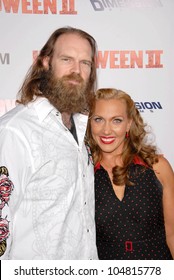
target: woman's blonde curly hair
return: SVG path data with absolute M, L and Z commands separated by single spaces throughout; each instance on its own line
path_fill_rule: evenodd
M 151 168 L 154 163 L 158 162 L 157 150 L 156 146 L 148 143 L 147 138 L 148 133 L 147 126 L 144 122 L 142 117 L 141 117 L 140 113 L 136 107 L 134 102 L 128 94 L 121 90 L 116 89 L 112 88 L 101 88 L 96 91 L 90 105 L 89 119 L 88 124 L 86 138 L 86 142 L 90 147 L 92 153 L 94 164 L 101 161 L 102 157 L 101 151 L 99 147 L 93 138 L 91 132 L 91 122 L 90 120 L 94 112 L 95 106 L 96 101 L 101 99 L 106 100 L 111 99 L 115 99 L 124 101 L 126 105 L 128 119 L 132 120 L 131 126 L 129 132 L 129 137 L 125 139 L 124 144 L 123 151 L 121 155 L 123 164 L 122 166 L 115 166 L 113 169 L 113 181 L 115 185 L 132 184 L 129 180 L 128 168 L 130 164 L 136 156 L 142 160 L 145 164 Z

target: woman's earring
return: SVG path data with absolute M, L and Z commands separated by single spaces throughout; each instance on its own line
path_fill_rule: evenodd
M 125 138 L 128 139 L 129 137 L 129 131 L 126 131 Z

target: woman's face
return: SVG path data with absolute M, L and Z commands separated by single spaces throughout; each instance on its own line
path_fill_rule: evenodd
M 129 131 L 131 124 L 131 120 L 127 116 L 126 107 L 126 103 L 122 100 L 113 99 L 107 100 L 102 99 L 96 101 L 94 112 L 91 118 L 91 128 L 92 136 L 95 141 L 100 148 L 103 153 L 112 153 L 116 155 L 120 154 L 122 151 L 125 138 L 126 131 Z

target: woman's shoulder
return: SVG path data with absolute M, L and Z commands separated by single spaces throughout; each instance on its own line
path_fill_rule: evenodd
M 153 164 L 153 169 L 156 175 L 162 184 L 165 185 L 167 181 L 172 180 L 173 182 L 174 178 L 174 173 L 171 165 L 167 159 L 164 155 L 158 155 L 158 162 Z
M 153 169 L 156 170 L 162 171 L 164 167 L 165 170 L 167 168 L 172 169 L 172 168 L 169 162 L 166 157 L 162 154 L 159 154 L 158 157 L 158 162 L 153 164 Z

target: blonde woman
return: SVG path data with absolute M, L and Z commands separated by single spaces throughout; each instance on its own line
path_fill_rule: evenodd
M 147 132 L 145 124 L 131 97 L 123 91 L 110 88 L 105 88 L 97 91 L 93 100 L 89 117 L 87 136 L 87 140 L 91 150 L 95 167 L 95 212 L 97 239 L 97 244 L 99 259 L 112 259 L 123 260 L 136 259 L 147 260 L 174 259 L 174 173 L 167 159 L 157 153 L 157 147 L 147 143 Z

